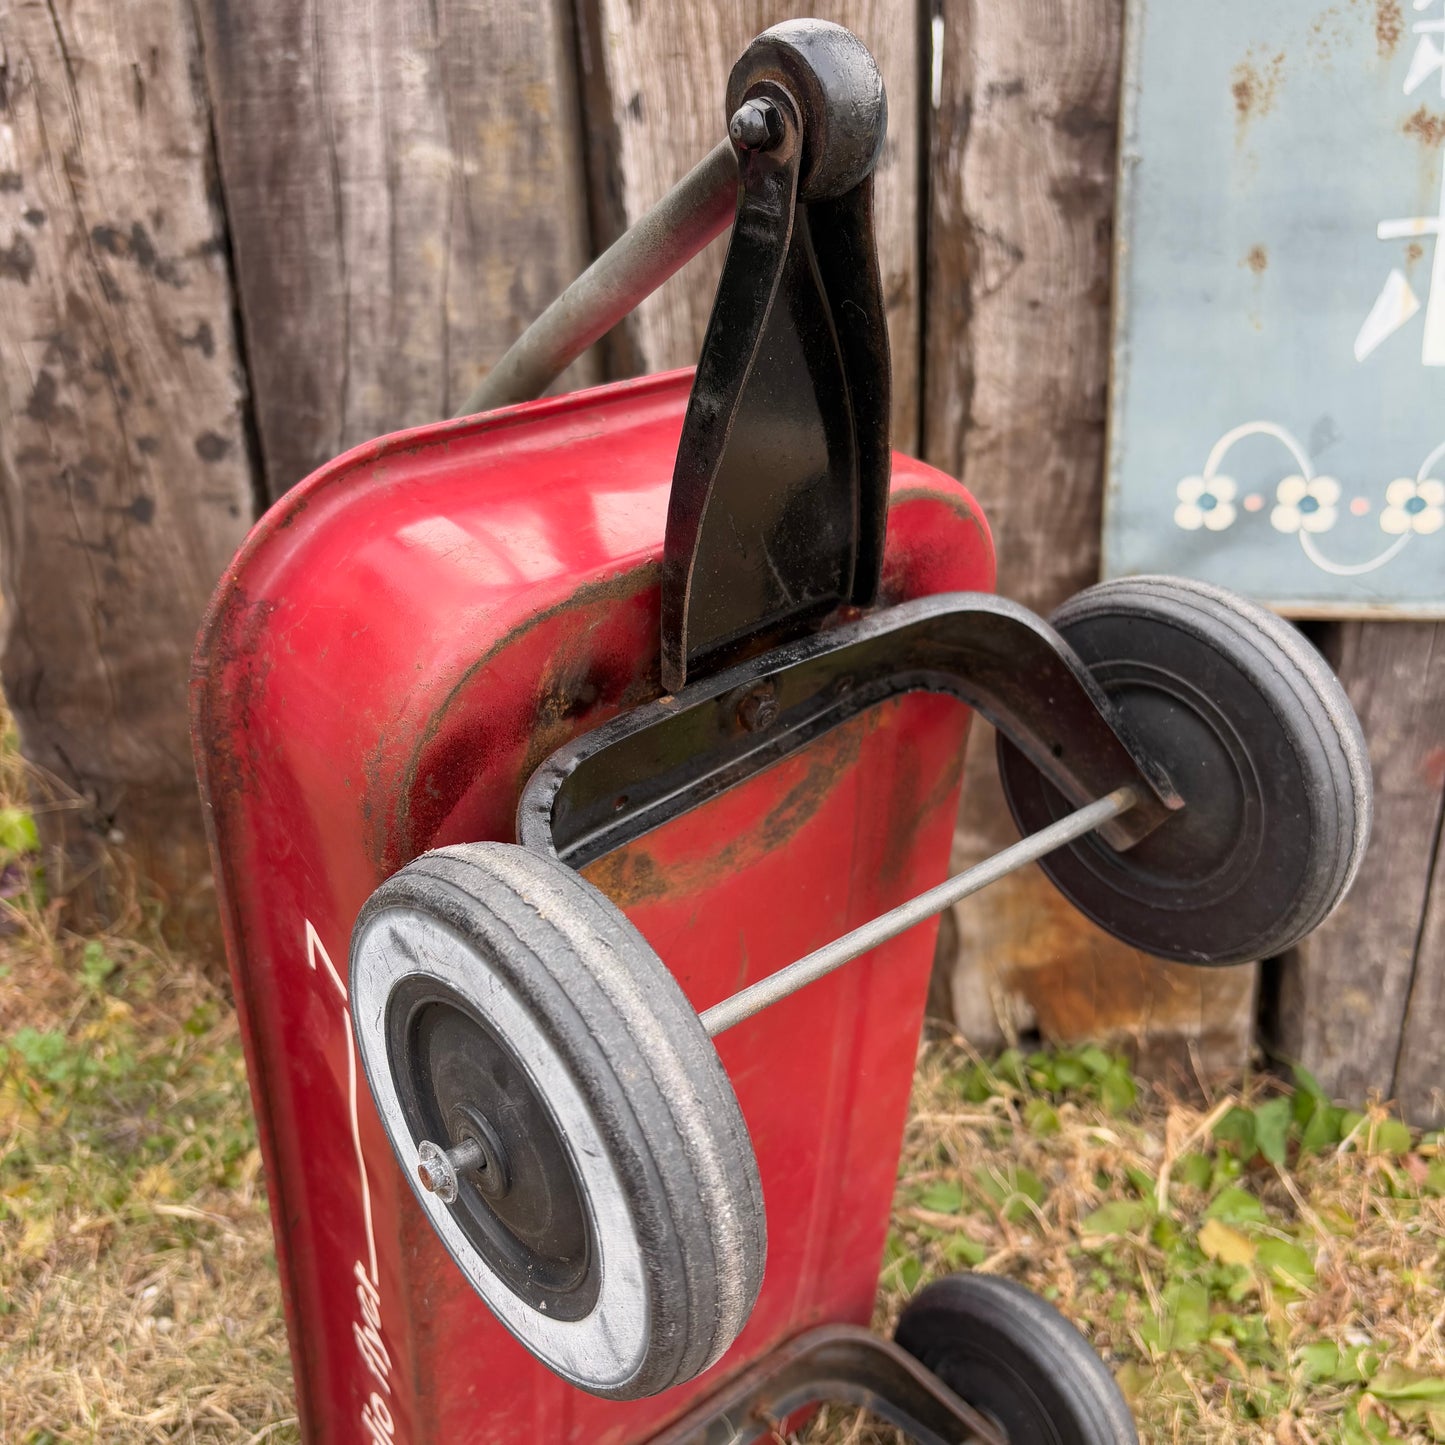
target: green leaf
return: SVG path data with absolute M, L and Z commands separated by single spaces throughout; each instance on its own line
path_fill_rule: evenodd
M 1376 1442 L 1393 1438 L 1387 1422 L 1379 1414 L 1369 1413 L 1362 1420 L 1358 1409 L 1359 1397 L 1347 1403 L 1340 1418 L 1341 1438 L 1345 1445 L 1372 1445 Z
M 1246 1225 L 1267 1223 L 1267 1217 L 1261 1203 L 1248 1191 L 1238 1186 L 1231 1185 L 1223 1188 L 1206 1209 L 1204 1215 L 1206 1219 L 1218 1219 L 1225 1224 Z
M 1023 1058 L 1019 1050 L 1011 1048 L 1004 1051 L 992 1064 L 992 1072 L 997 1079 L 1015 1089 L 1022 1090 L 1025 1085 L 1025 1071 Z
M 987 1257 L 988 1251 L 987 1247 L 965 1234 L 960 1233 L 949 1237 L 943 1244 L 942 1253 L 945 1260 L 951 1266 L 965 1265 L 970 1267 L 978 1265 Z
M 1373 1138 L 1374 1152 L 1395 1155 L 1408 1153 L 1412 1147 L 1413 1142 L 1410 1128 L 1401 1121 L 1394 1119 L 1386 1119 L 1375 1127 Z
M 1061 1054 L 1054 1057 L 1044 1071 L 1050 1081 L 1049 1086 L 1055 1093 L 1079 1088 L 1089 1081 L 1089 1071 L 1077 1058 L 1066 1054 Z
M 29 811 L 11 806 L 0 807 L 0 862 L 8 862 L 20 856 L 37 852 L 39 848 L 39 839 L 34 819 Z
M 1196 1151 L 1191 1151 L 1176 1160 L 1172 1173 L 1173 1179 L 1177 1182 L 1199 1190 L 1207 1188 L 1212 1177 L 1212 1164 L 1208 1157 Z
M 1390 1402 L 1424 1401 L 1436 1404 L 1445 1404 L 1445 1377 L 1426 1375 L 1395 1364 L 1376 1376 L 1369 1383 L 1369 1392 L 1378 1398 Z
M 1199 1280 L 1176 1280 L 1170 1282 L 1162 1292 L 1160 1313 L 1153 1313 L 1141 1323 L 1140 1333 L 1146 1344 L 1161 1352 L 1180 1352 L 1194 1349 L 1209 1336 L 1209 1302 L 1207 1287 Z
M 1039 1138 L 1047 1138 L 1059 1134 L 1061 1126 L 1057 1110 L 1045 1099 L 1036 1096 L 1028 1099 L 1024 1106 L 1023 1115 L 1030 1132 Z
M 1114 1200 L 1095 1210 L 1081 1220 L 1079 1226 L 1080 1234 L 1086 1238 L 1111 1238 L 1136 1234 L 1148 1224 L 1153 1216 L 1153 1208 L 1144 1200 Z
M 1367 1346 L 1357 1345 L 1342 1348 L 1334 1341 L 1321 1341 L 1303 1346 L 1295 1353 L 1300 1373 L 1307 1383 L 1330 1382 L 1340 1384 L 1358 1384 L 1367 1378 L 1365 1354 Z
M 1033 1214 L 1028 1201 L 1041 1205 L 1045 1197 L 1045 1187 L 1037 1175 L 1023 1166 L 1010 1165 L 1001 1169 L 993 1170 L 981 1166 L 974 1171 L 973 1177 L 982 1195 L 1000 1209 L 1006 1219 L 1012 1223 L 1022 1222 Z
M 922 1263 L 914 1254 L 908 1254 L 901 1257 L 896 1263 L 896 1276 L 904 1292 L 911 1295 L 917 1287 L 922 1273 Z
M 1256 1265 L 1279 1283 L 1298 1290 L 1311 1290 L 1316 1282 L 1314 1263 L 1310 1254 L 1301 1244 L 1291 1241 L 1268 1238 L 1260 1241 L 1256 1255 Z
M 1291 1100 L 1281 1096 L 1258 1106 L 1254 1111 L 1254 1145 L 1258 1152 L 1271 1163 L 1281 1166 L 1285 1163 L 1287 1143 L 1291 1121 Z
M 1440 1158 L 1435 1160 L 1428 1166 L 1422 1186 L 1423 1192 L 1438 1197 L 1445 1197 L 1445 1158 Z
M 1078 1059 L 1088 1073 L 1096 1078 L 1101 1078 L 1115 1066 L 1115 1060 L 1098 1045 L 1088 1045 L 1078 1054 Z
M 1328 1098 L 1317 1078 L 1303 1064 L 1293 1063 L 1291 1069 L 1298 1094 L 1312 1099 L 1328 1102 Z
M 82 955 L 80 970 L 80 978 L 84 987 L 93 992 L 99 991 L 107 980 L 116 970 L 118 966 L 107 954 L 103 946 L 98 942 L 93 940 L 86 943 Z
M 959 1212 L 963 1207 L 965 1196 L 961 1184 L 955 1180 L 938 1180 L 930 1183 L 921 1193 L 918 1200 L 920 1207 L 935 1213 L 952 1214 Z
M 1136 1105 L 1138 1093 L 1137 1085 L 1124 1061 L 1117 1061 L 1103 1076 L 1100 1082 L 1101 1103 L 1107 1112 L 1117 1116 L 1129 1112 Z
M 1235 1106 L 1213 1128 L 1212 1135 L 1215 1140 L 1222 1143 L 1231 1143 L 1238 1146 L 1240 1155 L 1247 1159 L 1255 1152 L 1255 1116 L 1250 1110 Z
M 954 1090 L 968 1103 L 979 1104 L 994 1096 L 996 1079 L 985 1066 L 973 1064 L 951 1077 L 950 1082 Z
M 1125 1167 L 1125 1175 L 1129 1183 L 1141 1198 L 1152 1199 L 1155 1195 L 1157 1187 L 1157 1180 L 1155 1176 L 1146 1171 L 1135 1166 L 1130 1165 Z
M 1321 1153 L 1337 1144 L 1341 1136 L 1341 1121 L 1345 1111 L 1327 1102 L 1319 1102 L 1313 1109 L 1301 1129 L 1300 1144 L 1302 1152 Z

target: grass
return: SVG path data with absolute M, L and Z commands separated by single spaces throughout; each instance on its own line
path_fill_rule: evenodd
M 1445 1157 L 1439 1136 L 1421 1137 L 1378 1107 L 1362 1114 L 1336 1109 L 1305 1074 L 1287 1086 L 1264 1077 L 1195 1104 L 1143 1089 L 1122 1060 L 1096 1048 L 977 1060 L 955 1039 L 922 1051 L 875 1324 L 886 1331 L 909 1296 L 931 1277 L 963 1267 L 1009 1275 L 1044 1293 L 1085 1330 L 1132 1400 L 1146 1441 L 1445 1441 Z M 101 937 L 64 933 L 45 895 L 12 747 L 0 757 L 0 1224 L 0 1439 L 9 1442 L 281 1442 L 298 1440 L 260 1164 L 235 1019 L 203 972 L 167 954 L 140 908 Z M 810 1445 L 891 1440 L 857 1413 L 830 1411 L 812 1423 Z

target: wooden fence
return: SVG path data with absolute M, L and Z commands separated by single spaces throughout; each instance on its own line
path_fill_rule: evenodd
M 0 0 L 0 480 L 3 484 L 4 687 L 28 756 L 86 801 L 52 825 L 83 872 L 99 840 L 124 841 L 184 932 L 209 931 L 212 905 L 186 735 L 184 685 L 191 638 L 214 579 L 261 509 L 324 459 L 374 434 L 446 414 L 542 305 L 721 135 L 723 80 L 745 40 L 798 5 L 666 0 L 393 0 Z M 1042 610 L 1095 579 L 1101 502 L 1122 2 L 1114 0 L 814 0 L 810 10 L 849 25 L 875 50 L 889 87 L 891 125 L 879 178 L 879 236 L 894 358 L 894 441 L 964 479 L 988 508 L 1000 545 L 1000 590 Z M 1445 628 L 1365 621 L 1318 628 L 1315 639 L 1340 669 L 1370 736 L 1379 800 L 1375 842 L 1351 901 L 1294 962 L 1220 973 L 1156 964 L 1122 948 L 1075 917 L 1036 874 L 962 906 L 944 933 L 955 961 L 943 981 L 961 1023 L 983 1045 L 1011 1030 L 1135 1039 L 1148 1060 L 1207 1072 L 1243 1061 L 1262 1013 L 1270 1038 L 1345 1095 L 1396 1094 L 1414 1117 L 1442 1119 L 1439 1037 L 1445 1034 L 1445 869 L 1438 848 L 1445 777 Z M 693 360 L 721 253 L 716 246 L 568 375 L 573 385 Z M 963 863 L 1011 837 L 980 726 L 957 850 Z

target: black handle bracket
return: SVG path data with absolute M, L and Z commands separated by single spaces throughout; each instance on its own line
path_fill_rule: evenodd
M 752 42 L 731 73 L 727 103 L 739 177 L 736 218 L 684 421 L 669 506 L 662 579 L 662 678 L 667 689 L 802 635 L 843 604 L 864 608 L 875 602 L 882 563 L 889 471 L 889 362 L 887 329 L 873 228 L 873 170 L 886 131 L 886 99 L 877 63 L 858 39 L 840 26 L 806 19 L 773 27 Z

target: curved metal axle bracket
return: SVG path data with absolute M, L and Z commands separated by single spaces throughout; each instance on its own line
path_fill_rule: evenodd
M 1047 623 L 1018 604 L 987 593 L 950 593 L 918 599 L 789 643 L 619 716 L 555 752 L 528 780 L 519 803 L 516 834 L 522 845 L 579 869 L 763 770 L 880 701 L 915 690 L 951 695 L 974 708 L 1012 741 L 1077 808 L 1123 787 L 1134 787 L 1139 802 L 1098 830 L 1115 849 L 1130 848 L 1183 804 L 1165 774 L 1133 746 L 1112 705 L 1077 656 Z

